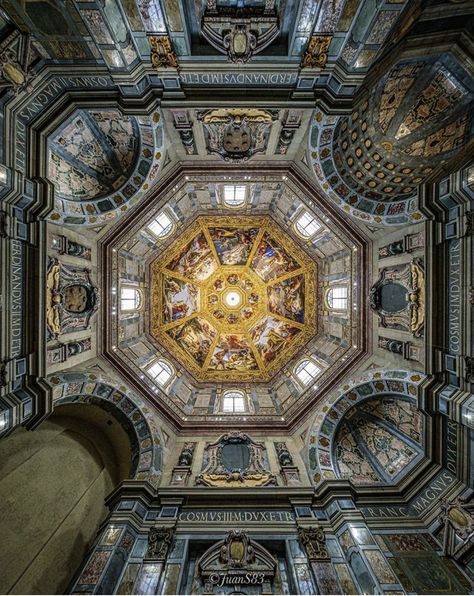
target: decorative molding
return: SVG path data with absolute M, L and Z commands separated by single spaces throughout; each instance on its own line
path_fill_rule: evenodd
M 196 443 L 188 442 L 190 443 L 186 443 L 181 452 L 179 458 L 179 462 L 178 462 L 180 466 L 191 466 Z
M 398 329 L 411 332 L 416 338 L 423 335 L 425 312 L 425 292 L 424 267 L 422 259 L 416 258 L 407 264 L 394 266 L 390 268 L 385 268 L 380 271 L 379 278 L 370 290 L 369 298 L 370 306 L 377 314 L 383 327 Z M 388 298 L 383 299 L 384 289 L 390 285 L 397 286 L 405 291 L 406 295 L 405 305 L 400 304 L 400 309 L 395 305 L 386 304 Z M 397 290 L 397 299 L 400 300 L 401 290 Z
M 166 559 L 169 548 L 173 539 L 174 532 L 174 528 L 166 527 L 152 527 L 149 532 L 148 537 L 148 545 L 145 557 L 146 560 L 165 561 Z
M 278 119 L 279 110 L 267 110 L 255 108 L 221 108 L 197 112 L 197 117 L 202 123 L 206 145 L 208 153 L 220 155 L 226 161 L 231 161 L 235 162 L 246 161 L 256 153 L 262 153 L 266 151 L 271 128 L 274 121 Z
M 15 94 L 25 91 L 31 91 L 34 75 L 31 66 L 33 55 L 31 44 L 31 36 L 27 34 L 23 34 L 15 30 L 3 40 L 0 46 L 0 88 L 8 88 Z
M 61 254 L 67 254 L 67 255 L 85 259 L 91 261 L 91 249 L 66 237 L 66 236 L 58 234 L 51 234 L 51 243 L 50 245 L 52 249 L 57 251 Z
M 473 513 L 474 507 L 472 503 L 466 503 L 461 497 L 453 500 L 444 500 L 441 504 L 441 513 L 438 519 L 444 526 L 443 553 L 444 555 L 466 563 L 469 559 L 474 547 L 474 517 Z
M 300 68 L 319 68 L 324 69 L 328 59 L 328 50 L 333 37 L 332 35 L 318 35 L 314 36 L 311 36 L 306 50 L 302 56 Z
M 291 467 L 294 465 L 292 457 L 289 451 L 285 442 L 276 442 L 275 447 L 281 467 Z
M 191 467 L 196 443 L 192 442 L 187 442 L 184 446 L 179 456 L 178 465 L 173 468 L 171 481 L 171 485 L 178 486 L 183 486 L 187 485 L 191 472 Z
M 469 211 L 465 213 L 466 219 L 466 230 L 465 232 L 467 236 L 474 235 L 474 211 Z
M 216 582 L 221 587 L 229 583 L 234 590 L 239 586 L 260 584 L 262 594 L 272 594 L 271 586 L 277 571 L 277 561 L 266 549 L 257 542 L 250 539 L 243 530 L 233 529 L 228 534 L 225 539 L 218 542 L 206 551 L 199 560 L 197 566 L 203 586 L 202 594 L 215 593 Z
M 250 545 L 250 541 L 246 533 L 240 530 L 231 530 L 225 539 L 223 544 L 220 549 L 220 554 L 219 558 L 220 562 L 230 568 L 241 568 L 253 563 L 255 560 L 255 551 Z
M 265 448 L 263 444 L 254 442 L 248 435 L 240 432 L 233 432 L 224 435 L 216 442 L 207 446 L 205 452 L 204 468 L 201 474 L 196 478 L 196 484 L 212 487 L 228 488 L 243 487 L 261 487 L 269 485 L 276 485 L 276 478 L 268 469 L 265 453 Z M 240 445 L 247 454 L 247 463 L 240 467 L 234 467 L 226 460 L 225 448 L 233 445 Z
M 300 110 L 289 109 L 285 113 L 282 122 L 282 126 L 279 137 L 275 154 L 286 155 L 296 131 L 301 126 L 302 111 Z
M 151 51 L 151 61 L 154 68 L 178 68 L 178 61 L 175 53 L 173 49 L 170 37 L 167 35 L 148 35 Z
M 92 283 L 89 269 L 81 269 L 60 263 L 58 259 L 50 257 L 46 283 L 46 317 L 48 329 L 50 336 L 56 338 L 61 334 L 79 330 L 87 328 L 91 317 L 98 310 L 99 297 L 98 290 Z
M 416 361 L 424 364 L 424 347 L 415 345 L 411 342 L 398 340 L 381 336 L 378 337 L 378 347 L 380 348 L 402 356 L 407 360 Z
M 381 247 L 378 250 L 379 259 L 381 259 L 397 255 L 407 252 L 409 253 L 424 247 L 424 232 L 418 232 L 418 233 L 406 235 L 400 240 Z
M 246 7 L 219 6 L 213 1 L 207 4 L 202 20 L 201 33 L 210 44 L 222 54 L 226 54 L 229 60 L 234 63 L 246 63 L 256 54 L 262 51 L 276 39 L 280 31 L 278 18 L 273 2 L 267 2 L 264 8 L 256 6 Z
M 48 347 L 47 354 L 47 360 L 49 365 L 65 362 L 68 358 L 92 349 L 92 342 L 91 338 L 85 338 L 87 339 L 78 340 L 64 344 Z
M 466 382 L 470 383 L 474 383 L 474 357 L 465 357 L 465 378 Z
M 0 361 L 0 388 L 2 387 L 6 387 L 8 384 L 8 364 L 9 360 L 4 360 Z
M 257 37 L 256 33 L 248 29 L 245 24 L 235 24 L 223 37 L 222 42 L 225 49 L 230 60 L 235 63 L 244 63 L 249 61 L 253 54 L 257 46 Z
M 194 155 L 198 153 L 193 132 L 193 123 L 189 116 L 188 112 L 185 110 L 171 110 L 173 116 L 174 126 L 178 132 L 187 155 Z
M 286 486 L 297 486 L 301 484 L 300 474 L 298 467 L 294 465 L 293 459 L 289 451 L 285 442 L 274 442 L 275 447 L 280 465 L 280 472 Z
M 309 561 L 328 561 L 330 558 L 326 546 L 326 538 L 323 529 L 318 527 L 310 527 L 306 528 L 298 527 L 298 532 L 300 540 L 306 551 Z

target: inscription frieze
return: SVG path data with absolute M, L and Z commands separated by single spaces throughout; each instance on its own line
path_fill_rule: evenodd
M 21 109 L 17 116 L 16 123 L 15 168 L 21 171 L 25 171 L 26 167 L 27 143 L 27 133 L 28 123 L 30 122 L 47 107 L 64 91 L 85 88 L 101 89 L 114 87 L 112 80 L 106 76 L 62 76 L 53 79 L 28 97 L 28 101 Z
M 459 240 L 453 240 L 449 245 L 448 253 L 449 265 L 448 302 L 449 306 L 448 311 L 448 339 L 449 351 L 453 354 L 459 354 L 460 348 L 460 290 L 461 286 L 460 263 L 460 245 Z
M 275 510 L 185 510 L 180 513 L 178 518 L 180 522 L 195 523 L 209 522 L 222 523 L 293 523 L 295 519 L 293 511 Z
M 226 72 L 224 73 L 180 73 L 180 80 L 183 85 L 211 85 L 220 86 L 224 85 L 233 86 L 247 85 L 252 86 L 291 86 L 296 84 L 297 78 L 297 73 L 236 73 Z
M 430 483 L 427 487 L 422 490 L 408 505 L 400 506 L 399 505 L 387 506 L 360 507 L 362 512 L 366 518 L 402 518 L 417 517 L 423 514 L 430 506 L 439 501 L 441 497 L 457 480 L 455 476 L 447 470 L 442 470 Z

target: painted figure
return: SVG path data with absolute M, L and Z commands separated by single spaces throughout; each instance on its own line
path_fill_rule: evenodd
M 273 286 L 267 288 L 268 302 L 268 307 L 271 312 L 287 318 L 291 319 L 300 323 L 304 323 L 304 305 L 305 299 L 304 276 L 300 275 L 287 279 Z
M 219 339 L 209 366 L 209 370 L 227 370 L 242 371 L 257 370 L 258 366 L 247 339 L 242 335 L 222 335 Z
M 198 310 L 199 306 L 199 289 L 195 286 L 187 282 L 164 275 L 163 286 L 163 323 L 169 323 L 190 315 Z
M 216 330 L 204 319 L 200 317 L 196 317 L 175 328 L 171 329 L 167 332 L 170 336 L 186 354 L 190 354 L 199 366 L 203 366 L 210 349 L 212 343 L 216 336 Z
M 283 321 L 278 320 L 271 317 L 264 317 L 256 326 L 251 329 L 250 334 L 261 357 L 265 364 L 272 362 L 278 356 L 279 352 L 292 342 L 294 338 L 300 331 L 300 330 Z
M 220 260 L 223 265 L 245 265 L 251 251 L 254 242 L 258 232 L 258 228 L 246 229 L 224 228 L 210 228 L 209 231 Z
M 186 277 L 193 281 L 201 282 L 207 279 L 216 269 L 218 265 L 214 257 L 203 233 L 201 231 L 167 266 L 168 269 Z
M 273 238 L 271 238 L 269 233 L 265 232 L 252 261 L 251 268 L 266 282 L 280 277 L 286 273 L 296 270 L 301 266 L 291 257 L 287 253 Z

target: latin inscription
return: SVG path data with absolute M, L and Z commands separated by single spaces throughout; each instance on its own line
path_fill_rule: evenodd
M 11 247 L 11 326 L 10 330 L 11 336 L 11 357 L 15 358 L 21 354 L 22 348 L 22 308 L 23 300 L 22 300 L 24 288 L 23 279 L 23 247 L 21 242 L 17 240 L 11 240 Z
M 459 354 L 460 346 L 460 257 L 460 245 L 459 240 L 455 240 L 449 243 L 449 283 L 448 290 L 449 294 L 448 325 L 449 349 L 452 354 Z
M 35 117 L 62 92 L 66 89 L 85 88 L 105 88 L 114 86 L 111 79 L 107 77 L 95 76 L 82 76 L 80 77 L 57 77 L 47 84 L 34 95 L 31 97 L 26 105 L 17 116 L 16 124 L 15 162 L 17 170 L 25 171 L 26 165 L 27 143 L 27 124 Z
M 290 86 L 296 83 L 297 77 L 297 73 L 202 73 L 182 73 L 180 76 L 181 83 L 185 85 L 214 85 L 218 86 L 233 85 L 253 85 L 258 86 L 267 85 L 271 85 L 280 86 L 278 85 Z
M 448 419 L 446 420 L 445 461 L 445 465 L 448 470 L 456 476 L 457 470 L 457 447 L 458 427 L 458 423 L 454 421 Z
M 367 518 L 387 518 L 412 517 L 417 516 L 424 512 L 427 508 L 440 498 L 449 487 L 456 482 L 456 477 L 447 470 L 443 470 L 436 477 L 409 505 L 405 506 L 364 507 L 360 509 Z
M 281 523 L 290 523 L 294 521 L 294 514 L 289 511 L 220 511 L 204 510 L 196 511 L 182 511 L 179 516 L 179 520 L 185 522 L 224 522 L 233 523 L 237 522 L 248 523 L 270 523 L 274 522 Z

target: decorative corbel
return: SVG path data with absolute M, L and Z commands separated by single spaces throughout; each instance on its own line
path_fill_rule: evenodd
M 173 539 L 174 533 L 174 527 L 162 527 L 152 527 L 149 532 L 148 537 L 148 546 L 145 559 L 157 561 L 165 561 L 167 556 L 168 551 Z
M 178 68 L 178 61 L 175 53 L 173 49 L 170 37 L 167 35 L 148 35 L 151 51 L 151 60 L 153 67 L 158 68 Z
M 300 540 L 310 561 L 329 561 L 330 559 L 326 546 L 326 540 L 324 530 L 319 527 L 306 527 L 308 528 L 299 527 L 298 530 Z
M 333 35 L 315 35 L 310 38 L 307 48 L 302 57 L 300 68 L 325 68 L 328 58 L 328 51 Z

